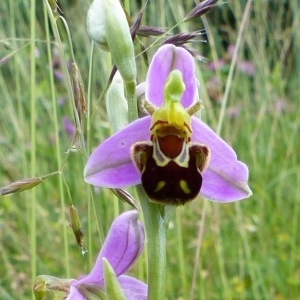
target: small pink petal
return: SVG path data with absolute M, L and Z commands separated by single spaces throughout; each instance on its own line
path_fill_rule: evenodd
M 66 299 L 67 300 L 86 300 L 86 298 L 78 291 L 76 287 L 71 285 L 69 294 L 68 295 Z
M 144 283 L 132 277 L 124 275 L 121 275 L 118 279 L 120 285 L 127 299 L 134 300 L 147 300 L 147 296 L 148 286 Z
M 181 103 L 184 107 L 188 107 L 195 102 L 197 95 L 197 79 L 195 76 L 195 66 L 193 57 L 188 51 L 181 47 L 177 47 L 170 44 L 166 44 L 159 48 L 153 57 L 148 70 L 146 81 L 146 89 L 145 94 L 147 100 L 156 106 L 161 106 L 163 102 L 164 88 L 166 80 L 172 70 L 177 70 L 181 71 L 186 88 L 183 94 Z

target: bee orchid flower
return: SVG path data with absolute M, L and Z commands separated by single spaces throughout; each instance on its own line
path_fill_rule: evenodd
M 248 197 L 252 194 L 248 184 L 248 169 L 246 165 L 237 159 L 237 155 L 231 147 L 201 120 L 195 116 L 196 111 L 200 109 L 198 99 L 198 83 L 195 73 L 195 66 L 193 58 L 190 53 L 183 48 L 168 44 L 160 47 L 154 56 L 148 70 L 146 81 L 144 107 L 149 115 L 134 121 L 100 144 L 91 155 L 85 167 L 84 173 L 85 181 L 96 186 L 112 188 L 122 188 L 142 183 L 143 187 L 150 200 L 163 204 L 176 205 L 184 204 L 199 195 L 214 201 L 223 202 L 230 202 L 240 200 Z
M 117 217 L 112 224 L 95 264 L 91 273 L 71 282 L 70 290 L 66 300 L 75 300 L 96 299 L 94 295 L 104 294 L 108 291 L 105 290 L 105 279 L 103 267 L 103 259 L 105 258 L 109 263 L 113 269 L 122 290 L 126 298 L 126 299 L 133 300 L 147 299 L 147 285 L 144 283 L 132 277 L 123 274 L 134 264 L 134 263 L 142 252 L 144 244 L 144 229 L 142 224 L 138 219 L 138 211 L 128 211 Z

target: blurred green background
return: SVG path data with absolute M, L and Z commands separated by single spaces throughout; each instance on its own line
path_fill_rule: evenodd
M 167 239 L 167 299 L 274 299 L 279 300 L 300 298 L 300 239 L 299 235 L 300 181 L 300 54 L 300 4 L 295 0 L 277 1 L 254 1 L 238 0 L 220 4 L 202 17 L 176 27 L 173 33 L 205 29 L 207 33 L 190 45 L 207 60 L 197 62 L 197 73 L 200 83 L 200 93 L 204 106 L 202 117 L 213 129 L 221 128 L 221 135 L 236 151 L 239 158 L 249 166 L 252 197 L 239 203 L 223 204 L 210 202 L 200 198 L 183 207 L 178 207 L 170 222 Z M 83 170 L 87 156 L 94 147 L 111 133 L 104 102 L 100 96 L 106 87 L 112 66 L 109 54 L 96 47 L 93 52 L 85 27 L 86 14 L 91 0 L 60 0 L 59 5 L 70 30 L 74 54 L 90 103 L 90 122 L 83 116 L 81 133 L 76 149 L 70 152 L 71 139 L 68 129 L 74 121 L 74 116 L 67 69 L 72 59 L 67 35 L 62 22 L 58 20 L 57 24 L 62 43 L 56 43 L 44 1 L 35 1 L 7 0 L 0 5 L 0 186 L 25 178 L 46 175 L 57 170 L 61 173 L 48 178 L 34 189 L 0 198 L 0 299 L 31 299 L 33 280 L 39 274 L 76 278 L 88 272 L 100 248 L 103 238 L 116 214 L 131 207 L 118 200 L 109 190 L 99 190 L 93 199 L 89 186 L 83 181 Z M 149 1 L 145 8 L 142 25 L 170 28 L 182 20 L 195 5 L 196 1 L 165 0 L 161 1 Z M 77 209 L 85 232 L 85 247 L 89 252 L 83 257 L 69 226 L 68 208 L 72 202 Z M 130 273 L 146 282 L 146 260 L 144 254 Z M 131 18 L 135 19 L 145 1 L 127 1 Z M 138 59 L 138 83 L 145 80 L 147 67 L 139 55 Z M 140 42 L 147 48 L 156 38 L 141 38 Z M 147 52 L 150 59 L 158 47 L 152 47 Z M 136 55 L 142 51 L 137 42 Z M 222 106 L 225 114 L 221 124 Z

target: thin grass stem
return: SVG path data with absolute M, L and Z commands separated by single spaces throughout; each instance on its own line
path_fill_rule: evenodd
M 243 34 L 247 24 L 250 15 L 251 9 L 252 0 L 247 0 L 247 4 L 246 4 L 241 22 L 238 33 L 234 51 L 233 53 L 229 71 L 225 88 L 224 95 L 222 101 L 221 109 L 217 127 L 216 132 L 218 134 L 220 134 L 224 120 L 227 105 L 228 99 L 232 84 L 233 76 L 237 61 L 239 48 L 243 39 Z
M 30 5 L 30 114 L 30 122 L 31 136 L 30 140 L 31 144 L 30 159 L 30 163 L 31 175 L 33 178 L 36 174 L 36 109 L 36 62 L 35 57 L 36 43 L 35 39 L 36 33 L 36 20 L 35 16 L 36 2 L 35 0 L 31 0 Z M 31 282 L 33 283 L 36 277 L 37 273 L 37 259 L 36 252 L 37 248 L 36 237 L 36 229 L 37 225 L 36 214 L 36 189 L 31 189 L 31 212 L 30 235 L 30 241 L 31 263 Z M 32 294 L 32 299 L 34 298 Z
M 48 17 L 46 6 L 43 6 L 44 10 L 45 23 L 46 37 L 48 42 L 47 45 L 48 65 L 49 69 L 49 77 L 51 98 L 52 104 L 53 118 L 54 126 L 55 142 L 55 146 L 57 166 L 58 170 L 62 170 L 61 148 L 60 145 L 61 143 L 59 134 L 60 128 L 58 119 L 56 94 L 55 91 L 54 76 L 52 66 L 53 65 L 51 48 L 50 39 L 50 34 L 49 30 Z M 63 221 L 62 228 L 64 248 L 64 267 L 66 279 L 70 277 L 69 253 L 68 244 L 68 239 L 67 228 Z M 65 221 L 66 204 L 62 174 L 60 173 L 58 177 L 58 185 L 59 193 L 61 208 L 61 219 Z

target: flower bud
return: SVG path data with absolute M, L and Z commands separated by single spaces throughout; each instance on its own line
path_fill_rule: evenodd
M 122 78 L 118 71 L 115 75 L 106 95 L 106 107 L 108 116 L 111 126 L 113 133 L 114 133 L 125 127 L 128 123 L 128 106 L 127 101 L 125 97 L 124 90 L 124 86 Z
M 89 9 L 87 17 L 87 30 L 90 37 L 104 49 L 111 51 L 112 58 L 120 73 L 125 82 L 136 82 L 136 68 L 134 50 L 133 42 L 131 37 L 130 30 L 125 13 L 121 5 L 119 0 L 94 0 Z
M 103 8 L 105 0 L 94 0 L 91 5 L 88 11 L 86 24 L 87 26 L 87 30 L 88 34 L 92 40 L 96 42 L 102 49 L 107 51 L 109 50 L 106 38 L 105 23 L 105 19 L 104 10 Z

